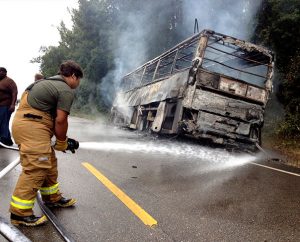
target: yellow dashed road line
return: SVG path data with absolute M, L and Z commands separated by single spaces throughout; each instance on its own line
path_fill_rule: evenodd
M 157 225 L 157 221 L 144 210 L 136 203 L 121 190 L 115 185 L 99 171 L 94 167 L 90 164 L 86 162 L 82 163 L 82 165 L 88 170 L 109 189 L 112 193 L 124 203 L 144 224 L 152 227 L 153 226 Z

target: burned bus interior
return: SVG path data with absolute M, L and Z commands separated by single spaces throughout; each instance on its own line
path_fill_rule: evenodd
M 177 135 L 191 137 L 197 140 L 208 140 L 215 144 L 220 144 L 224 146 L 255 150 L 255 147 L 261 143 L 261 132 L 264 122 L 264 112 L 272 87 L 272 81 L 274 61 L 272 52 L 264 47 L 210 30 L 204 30 L 183 41 L 169 50 L 124 76 L 121 81 L 119 90 L 112 106 L 111 113 L 112 122 L 117 125 L 139 130 L 148 130 L 154 133 L 161 134 Z

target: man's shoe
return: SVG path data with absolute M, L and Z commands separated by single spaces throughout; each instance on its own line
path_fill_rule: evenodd
M 38 226 L 46 223 L 47 219 L 45 215 L 38 217 L 34 215 L 28 216 L 19 216 L 12 213 L 10 218 L 11 220 L 11 224 L 16 225 L 34 226 Z
M 64 208 L 72 206 L 76 203 L 76 200 L 72 198 L 70 199 L 69 199 L 62 197 L 61 199 L 55 202 L 47 202 L 43 203 L 48 207 L 51 208 L 56 207 L 60 207 Z

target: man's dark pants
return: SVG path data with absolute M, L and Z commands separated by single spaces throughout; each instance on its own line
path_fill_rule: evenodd
M 9 129 L 9 123 L 11 115 L 12 114 L 10 110 L 9 112 L 9 107 L 7 106 L 0 106 L 0 141 L 6 145 L 12 145 L 11 135 Z

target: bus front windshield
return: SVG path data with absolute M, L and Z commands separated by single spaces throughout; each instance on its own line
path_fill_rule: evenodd
M 207 70 L 221 74 L 259 86 L 264 87 L 267 78 L 268 70 L 270 63 L 270 58 L 264 54 L 256 50 L 248 51 L 230 43 L 225 43 L 222 41 L 211 38 L 208 42 L 205 51 L 202 67 Z

